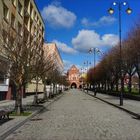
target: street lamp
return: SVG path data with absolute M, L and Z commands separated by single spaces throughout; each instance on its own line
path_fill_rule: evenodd
M 118 6 L 119 16 L 119 39 L 120 53 L 120 71 L 121 81 L 121 85 L 122 85 L 123 81 L 122 74 L 122 54 L 121 50 L 122 46 L 122 42 L 121 37 L 122 39 L 121 32 L 121 16 L 122 6 L 127 6 L 126 11 L 127 14 L 131 14 L 132 13 L 132 9 L 130 9 L 128 2 L 113 2 L 111 7 L 112 8 L 109 8 L 108 12 L 109 14 L 113 14 L 114 13 L 114 9 L 112 7 L 114 6 Z M 120 106 L 124 105 L 123 104 L 123 92 L 122 94 L 123 90 L 122 92 L 122 86 L 121 86 L 120 97 Z
M 84 78 L 83 80 L 84 76 L 83 78 L 84 70 L 84 68 L 81 68 L 81 78 L 82 86 L 81 87 L 83 91 L 84 89 Z
M 85 61 L 84 64 L 87 68 L 86 69 L 86 74 L 88 74 L 88 68 L 90 64 L 91 66 L 91 62 L 87 61 Z M 87 94 L 88 92 L 88 80 L 87 82 Z
M 88 52 L 89 52 L 90 55 L 93 51 L 94 57 L 94 73 L 95 75 L 95 71 L 96 59 L 96 51 L 97 53 L 101 53 L 101 52 L 98 48 L 95 47 L 91 48 L 90 48 Z M 96 96 L 95 86 L 95 82 L 94 85 L 94 96 Z

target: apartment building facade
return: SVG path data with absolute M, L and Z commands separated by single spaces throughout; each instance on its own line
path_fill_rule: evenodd
M 62 72 L 64 68 L 63 61 L 60 54 L 58 49 L 56 43 L 44 43 L 43 50 L 44 48 L 44 58 L 45 56 L 47 61 L 49 55 L 49 59 L 53 59 L 53 62 L 55 66 L 55 69 L 56 67 L 58 71 Z
M 43 46 L 44 38 L 45 26 L 42 18 L 40 13 L 34 0 L 0 0 L 0 26 L 3 26 L 5 29 L 10 27 L 11 31 L 12 29 L 12 34 L 16 36 L 18 35 L 18 36 L 26 41 L 33 42 L 31 41 L 35 38 L 41 42 L 42 42 L 42 48 Z M 0 100 L 5 99 L 11 99 L 13 95 L 11 93 L 11 89 L 9 86 L 9 79 L 4 78 L 4 76 L 2 73 L 0 76 Z M 0 56 L 0 61 L 6 62 L 6 58 L 1 53 Z M 0 71 L 1 73 L 1 69 Z
M 54 69 L 55 68 L 60 72 L 64 71 L 63 70 L 63 62 L 61 56 L 59 52 L 56 44 L 54 43 L 44 43 L 43 47 L 45 60 L 51 62 L 49 63 L 54 63 Z M 26 92 L 28 94 L 30 94 L 35 92 L 36 86 L 36 82 L 37 81 L 33 80 L 27 85 Z M 44 85 L 42 81 L 40 80 L 38 84 L 38 93 L 40 93 L 44 92 Z M 52 65 L 53 65 L 53 64 L 49 64 Z

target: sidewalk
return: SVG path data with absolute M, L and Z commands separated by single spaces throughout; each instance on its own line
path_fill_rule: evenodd
M 21 126 L 26 122 L 35 116 L 38 118 L 39 117 L 35 115 L 39 114 L 42 111 L 52 103 L 57 100 L 62 96 L 63 96 L 64 93 L 61 94 L 57 96 L 52 99 L 50 99 L 41 106 L 35 107 L 31 108 L 31 110 L 32 114 L 28 116 L 10 116 L 10 120 L 5 120 L 5 122 L 0 122 L 0 140 L 4 140 L 7 136 L 13 132 Z M 15 101 L 8 101 L 6 102 L 0 101 L 0 108 L 5 107 L 10 107 L 11 105 L 14 106 Z M 33 101 L 34 96 L 30 96 L 23 99 L 23 105 L 28 105 L 32 103 Z M 39 98 L 43 97 L 43 94 L 41 94 L 40 93 Z
M 128 113 L 137 117 L 140 118 L 140 101 L 137 101 L 124 98 L 123 106 L 121 106 L 119 105 L 120 101 L 119 97 L 109 95 L 105 94 L 97 93 L 95 98 L 96 98 L 105 102 L 116 107 L 125 111 Z M 92 96 L 94 96 L 94 92 L 89 91 L 88 94 Z
M 15 100 L 2 100 L 4 101 L 0 101 L 0 109 L 3 108 L 13 108 L 15 104 Z M 35 95 L 30 95 L 32 96 L 27 96 L 27 97 L 22 99 L 23 106 L 24 105 L 31 104 L 33 102 L 34 96 Z M 40 98 L 43 98 L 43 92 L 42 94 L 38 94 L 39 99 Z

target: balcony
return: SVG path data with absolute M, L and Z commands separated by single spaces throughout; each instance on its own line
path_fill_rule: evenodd
M 24 17 L 30 17 L 29 11 L 27 7 L 25 7 L 24 10 Z

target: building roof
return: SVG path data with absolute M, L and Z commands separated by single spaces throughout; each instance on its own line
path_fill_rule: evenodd
M 76 70 L 80 70 L 74 65 L 73 64 L 69 70 L 73 68 L 78 69 Z

